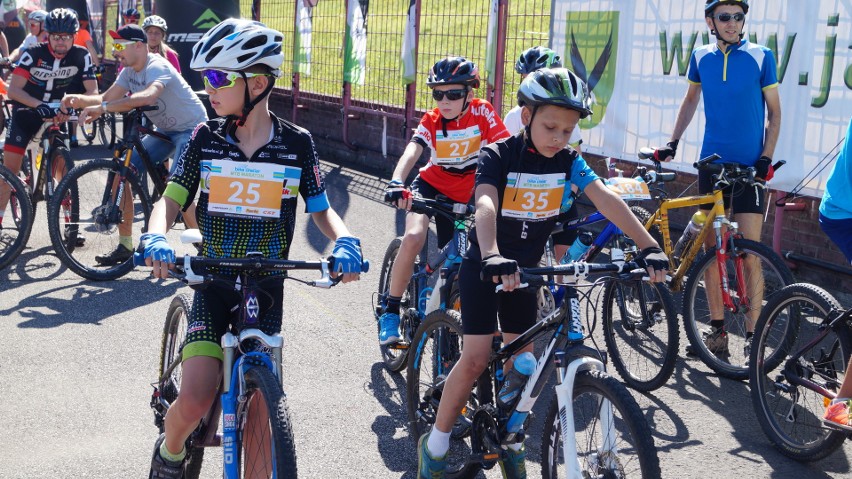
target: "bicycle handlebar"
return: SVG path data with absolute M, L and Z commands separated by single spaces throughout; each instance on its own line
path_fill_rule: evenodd
M 430 199 L 413 197 L 412 202 L 411 211 L 422 214 L 437 213 L 446 216 L 470 216 L 474 214 L 474 207 L 468 204 L 445 201 L 437 199 Z
M 606 273 L 618 273 L 626 278 L 647 279 L 647 271 L 635 262 L 597 263 L 573 262 L 571 263 L 540 267 L 520 268 L 521 278 L 520 288 L 547 286 L 550 282 L 543 276 L 559 276 L 563 275 L 572 276 L 577 280 L 585 279 L 592 275 Z M 495 286 L 495 291 L 500 293 L 503 289 L 503 284 Z

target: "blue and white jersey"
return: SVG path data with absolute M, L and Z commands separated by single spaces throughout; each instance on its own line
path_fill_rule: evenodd
M 704 96 L 704 107 L 706 119 L 704 138 L 701 153 L 702 158 L 715 153 L 719 154 L 724 162 L 734 162 L 753 167 L 763 151 L 765 124 L 765 105 L 763 92 L 778 86 L 776 61 L 773 52 L 766 47 L 743 40 L 737 45 L 729 46 L 726 52 L 722 52 L 715 42 L 693 50 L 687 75 L 688 82 L 700 85 Z

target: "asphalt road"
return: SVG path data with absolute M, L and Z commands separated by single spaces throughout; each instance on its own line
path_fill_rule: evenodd
M 114 282 L 88 282 L 64 268 L 53 254 L 46 229 L 43 203 L 29 245 L 16 263 L 0 272 L 0 334 L 6 346 L 0 347 L 0 381 L 3 393 L 0 410 L 0 478 L 146 478 L 151 451 L 157 433 L 148 404 L 156 375 L 162 324 L 170 300 L 178 291 L 189 291 L 174 281 L 152 281 L 142 269 Z M 284 384 L 295 429 L 301 478 L 415 478 L 416 451 L 406 429 L 403 376 L 387 373 L 380 362 L 371 303 L 385 246 L 400 231 L 403 217 L 379 201 L 383 182 L 375 177 L 324 163 L 332 204 L 355 235 L 361 236 L 366 256 L 375 268 L 359 282 L 321 291 L 288 281 L 285 292 L 284 349 Z M 852 477 L 849 460 L 852 443 L 821 462 L 807 465 L 789 460 L 774 450 L 763 435 L 753 414 L 747 384 L 718 378 L 701 363 L 680 358 L 670 384 L 647 396 L 634 393 L 652 426 L 665 478 L 804 478 Z M 312 259 L 330 254 L 331 245 L 304 214 L 299 218 L 291 258 Z M 551 398 L 547 392 L 537 405 L 528 444 L 530 477 L 540 477 L 541 413 Z M 221 451 L 209 448 L 205 457 L 204 478 L 221 477 Z M 93 147 L 73 150 L 77 158 L 103 156 L 104 151 Z M 491 470 L 482 477 L 500 478 L 499 470 Z

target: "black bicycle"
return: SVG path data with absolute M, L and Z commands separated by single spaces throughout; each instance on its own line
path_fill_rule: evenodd
M 108 256 L 119 244 L 121 227 L 130 229 L 128 234 L 146 230 L 153 205 L 165 190 L 168 174 L 165 162 L 155 165 L 151 159 L 141 140 L 142 135 L 152 135 L 169 142 L 168 136 L 141 126 L 142 112 L 159 109 L 155 106 L 143 106 L 128 113 L 128 134 L 115 147 L 112 159 L 92 160 L 71 171 L 56 188 L 59 196 L 69 191 L 78 191 L 78 199 L 70 208 L 68 220 L 68 237 L 75 238 L 85 234 L 86 242 L 84 248 L 63 239 L 51 232 L 51 241 L 62 263 L 82 277 L 93 280 L 109 280 L 119 278 L 133 269 L 132 259 L 115 264 L 98 261 L 98 257 Z M 134 150 L 138 153 L 146 167 L 151 186 L 146 186 L 131 164 L 131 157 Z M 50 204 L 49 221 L 56 222 L 61 205 L 57 202 Z
M 433 199 L 413 198 L 411 210 L 416 213 L 441 215 L 452 221 L 455 227 L 452 238 L 432 261 L 428 261 L 428 241 L 425 242 L 422 251 L 415 259 L 414 271 L 400 301 L 400 327 L 402 335 L 398 343 L 379 346 L 386 366 L 390 371 L 398 372 L 405 368 L 412 337 L 423 319 L 438 309 L 449 309 L 460 310 L 460 302 L 456 278 L 463 254 L 467 247 L 467 241 L 473 207 L 467 204 L 450 202 L 445 199 Z M 382 264 L 377 295 L 378 299 L 374 304 L 374 311 L 378 327 L 378 318 L 383 314 L 391 282 L 391 272 L 402 242 L 402 237 L 397 237 L 388 245 Z
M 845 309 L 826 291 L 812 284 L 796 283 L 778 290 L 763 307 L 755 329 L 749 365 L 749 373 L 752 403 L 763 431 L 772 444 L 783 454 L 796 460 L 808 462 L 822 459 L 838 449 L 850 435 L 848 431 L 832 428 L 830 423 L 823 423 L 822 416 L 830 400 L 835 398 L 844 378 L 852 349 L 852 309 Z
M 89 124 L 87 123 L 81 126 L 83 136 L 88 141 L 90 145 L 94 143 L 95 138 L 98 137 L 105 148 L 110 149 L 114 149 L 116 138 L 116 117 L 114 113 L 109 112 L 105 112 Z M 99 91 L 103 92 L 107 89 L 107 85 L 105 85 L 102 77 L 103 69 L 103 65 L 95 67 Z
M 554 372 L 556 376 L 555 395 L 547 412 L 541 450 L 544 477 L 616 477 L 637 476 L 652 478 L 661 477 L 659 462 L 651 431 L 637 403 L 623 385 L 604 371 L 605 353 L 582 343 L 587 336 L 583 331 L 576 284 L 566 284 L 566 296 L 560 307 L 509 344 L 503 345 L 499 334 L 495 335 L 489 367 L 477 381 L 467 403 L 452 429 L 452 439 L 447 458 L 447 478 L 473 478 L 480 470 L 493 468 L 506 446 L 523 439 L 530 412 Z M 439 310 L 421 324 L 413 339 L 407 374 L 407 399 L 410 435 L 415 441 L 434 424 L 447 376 L 461 356 L 463 334 L 459 312 L 451 310 Z M 580 280 L 596 274 L 615 273 L 601 281 L 633 281 L 647 274 L 634 263 L 616 264 L 578 263 L 522 270 L 522 280 L 530 289 L 553 284 L 552 278 L 559 275 Z M 518 397 L 510 407 L 500 408 L 495 401 L 495 392 L 502 388 L 504 363 L 525 347 L 548 333 L 550 340 Z

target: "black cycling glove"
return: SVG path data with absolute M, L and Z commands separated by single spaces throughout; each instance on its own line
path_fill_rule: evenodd
M 509 259 L 497 254 L 484 258 L 481 263 L 482 267 L 481 277 L 483 281 L 491 281 L 491 278 L 495 276 L 511 275 L 518 271 L 518 265 L 515 260 Z
M 679 140 L 674 140 L 667 143 L 667 147 L 659 147 L 654 150 L 654 161 L 660 162 L 669 161 L 666 159 L 670 157 L 673 159 L 675 156 Z
M 408 190 L 404 186 L 403 182 L 399 180 L 391 180 L 386 187 L 384 197 L 385 201 L 392 204 L 396 204 L 398 200 L 406 198 L 406 193 Z
M 761 156 L 755 164 L 755 174 L 756 178 L 767 181 L 771 180 L 774 176 L 774 169 L 772 165 L 772 159 L 766 156 Z
M 661 248 L 657 247 L 647 247 L 649 248 L 642 249 L 636 257 L 635 261 L 640 267 L 645 268 L 650 267 L 656 271 L 664 271 L 669 269 L 669 260 Z
M 48 119 L 55 118 L 56 114 L 55 110 L 46 103 L 43 103 L 34 109 L 39 116 L 43 119 Z

